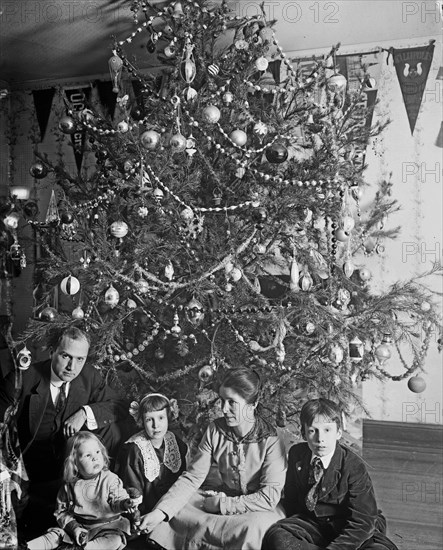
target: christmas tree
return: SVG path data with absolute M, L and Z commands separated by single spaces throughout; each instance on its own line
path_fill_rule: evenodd
M 264 381 L 263 410 L 282 427 L 296 415 L 307 396 L 327 396 L 348 407 L 360 381 L 372 376 L 418 382 L 433 332 L 442 330 L 432 294 L 418 279 L 396 284 L 382 294 L 371 294 L 371 272 L 365 266 L 365 254 L 381 252 L 383 239 L 396 237 L 398 230 L 385 228 L 386 218 L 399 207 L 390 197 L 391 181 L 382 181 L 371 205 L 362 212 L 360 200 L 364 182 L 364 149 L 369 139 L 383 131 L 384 121 L 365 131 L 366 112 L 360 105 L 369 77 L 362 66 L 360 88 L 350 90 L 336 63 L 337 46 L 321 59 L 313 59 L 308 70 L 288 62 L 270 22 L 263 16 L 240 17 L 230 12 L 226 4 L 200 0 L 175 2 L 159 10 L 142 0 L 131 2 L 135 24 L 132 35 L 117 39 L 108 63 L 118 106 L 115 118 L 101 116 L 91 107 L 78 112 L 70 106 L 58 125 L 63 134 L 86 132 L 88 148 L 96 153 L 96 167 L 92 175 L 72 174 L 43 154 L 30 169 L 34 177 L 43 178 L 52 171 L 63 198 L 52 197 L 45 221 L 32 223 L 45 250 L 36 268 L 35 313 L 20 341 L 42 341 L 50 330 L 74 323 L 91 332 L 93 363 L 122 387 L 127 396 L 136 398 L 148 391 L 161 391 L 179 400 L 181 426 L 191 437 L 193 428 L 218 414 L 215 382 L 223 370 L 245 364 L 257 369 Z M 141 71 L 130 51 L 132 44 L 143 44 L 161 62 L 162 72 Z M 394 351 L 399 354 L 405 373 L 392 377 L 386 363 Z

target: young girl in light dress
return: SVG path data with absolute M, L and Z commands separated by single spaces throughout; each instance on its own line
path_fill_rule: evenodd
M 27 543 L 29 550 L 45 550 L 56 549 L 62 542 L 80 546 L 85 550 L 122 550 L 126 544 L 126 535 L 130 535 L 130 521 L 121 515 L 122 512 L 134 512 L 137 503 L 130 498 L 119 477 L 108 469 L 109 461 L 107 450 L 99 439 L 92 432 L 80 431 L 68 441 L 68 451 L 64 466 L 64 483 L 58 493 L 55 515 L 59 527 L 49 529 L 47 533 Z
M 185 469 L 187 448 L 186 444 L 174 434 L 168 430 L 172 412 L 171 407 L 173 403 L 165 395 L 158 393 L 152 393 L 144 396 L 139 403 L 135 401 L 131 403 L 130 412 L 141 430 L 126 441 L 118 463 L 118 472 L 127 490 L 137 490 L 142 496 L 138 509 L 142 515 L 150 512 L 158 501 L 169 489 Z

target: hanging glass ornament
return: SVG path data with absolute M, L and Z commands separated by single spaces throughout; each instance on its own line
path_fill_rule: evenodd
M 184 90 L 184 93 L 186 101 L 191 101 L 197 97 L 198 91 L 193 88 L 189 86 Z
M 12 261 L 19 261 L 21 258 L 22 250 L 21 252 L 21 247 L 18 242 L 14 242 L 11 246 L 9 250 L 9 255 Z
M 210 382 L 213 379 L 214 375 L 214 370 L 212 366 L 208 364 L 209 365 L 205 365 L 199 370 L 198 375 L 201 382 L 206 383 Z
M 429 302 L 425 301 L 423 301 L 420 305 L 420 307 L 421 311 L 426 312 L 430 311 L 431 307 L 431 304 Z
M 239 146 L 243 146 L 246 144 L 247 140 L 247 134 L 243 131 L 239 129 L 235 129 L 237 130 L 232 131 L 229 137 L 230 137 L 231 141 L 237 145 Z
M 268 60 L 264 57 L 263 56 L 256 59 L 255 64 L 257 70 L 260 71 L 266 71 L 267 67 L 268 69 L 269 64 Z
M 234 96 L 232 92 L 228 91 L 224 93 L 222 97 L 222 101 L 223 101 L 225 105 L 227 105 L 231 104 L 234 98 Z
M 187 140 L 186 139 L 181 133 L 177 133 L 172 136 L 169 141 L 169 144 L 173 152 L 174 153 L 178 153 L 183 152 L 186 148 L 187 144 Z
M 346 277 L 350 278 L 354 272 L 355 268 L 355 267 L 351 260 L 346 260 L 343 265 L 343 271 Z
M 191 208 L 187 207 L 185 209 L 181 211 L 180 215 L 183 220 L 188 221 L 192 220 L 194 217 L 194 212 Z
M 193 53 L 194 46 L 188 37 L 186 40 L 180 65 L 180 75 L 188 85 L 192 83 L 195 78 L 196 74 L 196 66 Z
M 352 362 L 357 363 L 362 361 L 364 354 L 364 343 L 356 335 L 349 343 L 349 357 Z
M 159 34 L 155 32 L 152 32 L 146 44 L 146 48 L 148 52 L 152 54 L 155 53 L 159 37 Z
M 155 357 L 155 358 L 160 360 L 164 359 L 165 355 L 165 353 L 164 349 L 159 347 L 159 348 L 156 349 L 154 353 Z
M 344 215 L 341 219 L 339 223 L 340 228 L 345 232 L 348 234 L 354 229 L 355 225 L 355 219 L 348 215 Z
M 104 298 L 105 303 L 113 309 L 118 303 L 120 297 L 119 293 L 115 287 L 111 284 L 105 293 Z
M 175 56 L 176 54 L 176 47 L 174 42 L 171 42 L 169 45 L 164 48 L 164 54 L 167 58 L 171 58 Z
M 216 187 L 213 192 L 213 197 L 214 205 L 216 206 L 220 206 L 222 199 L 222 194 L 221 190 L 217 187 Z
M 329 276 L 329 270 L 328 265 L 324 257 L 315 249 L 311 248 L 309 253 L 313 266 L 315 273 L 322 279 L 327 279 Z
M 17 229 L 19 224 L 19 214 L 16 212 L 11 212 L 10 214 L 6 216 L 3 220 L 3 222 L 7 229 L 11 230 L 13 231 Z
M 182 330 L 180 326 L 179 325 L 179 318 L 177 313 L 175 313 L 174 316 L 173 320 L 174 324 L 171 328 L 170 331 L 173 336 L 178 338 Z
M 327 81 L 327 85 L 328 89 L 334 93 L 342 93 L 346 90 L 347 82 L 346 78 L 342 75 L 338 73 L 330 77 Z
M 66 115 L 61 118 L 59 122 L 58 126 L 61 131 L 66 134 L 73 134 L 77 131 L 77 127 L 76 122 L 72 117 Z
M 291 263 L 290 272 L 290 290 L 293 292 L 298 292 L 300 287 L 299 286 L 300 274 L 298 265 L 295 259 L 293 259 Z
M 385 344 L 380 344 L 375 350 L 375 355 L 381 364 L 384 364 L 391 356 L 391 352 L 389 346 Z
M 143 279 L 138 279 L 140 280 L 136 281 L 134 285 L 136 289 L 140 294 L 144 294 L 148 293 L 149 289 L 149 285 L 147 281 Z
M 162 189 L 158 187 L 156 187 L 153 191 L 153 196 L 155 201 L 159 204 L 164 197 L 164 193 Z
M 204 318 L 204 308 L 202 304 L 194 297 L 193 297 L 189 303 L 185 307 L 185 311 L 186 317 L 190 323 L 196 326 L 200 325 Z
M 372 275 L 372 274 L 369 269 L 365 268 L 361 268 L 359 271 L 359 275 L 362 281 L 367 281 L 371 279 Z
M 236 268 L 238 267 L 233 267 L 229 274 L 232 281 L 237 282 L 242 278 L 243 274 L 241 270 L 242 269 Z
M 40 312 L 39 316 L 40 320 L 47 322 L 53 322 L 56 318 L 58 314 L 58 312 L 55 308 L 51 307 L 46 307 Z
M 422 377 L 418 376 L 414 376 L 409 379 L 407 384 L 409 389 L 413 392 L 415 393 L 419 393 L 423 392 L 426 388 L 426 383 L 424 379 Z
M 62 280 L 60 284 L 60 288 L 63 294 L 68 295 L 74 295 L 78 292 L 80 288 L 80 284 L 79 280 L 75 277 L 71 275 L 69 275 Z
M 267 160 L 272 163 L 282 163 L 286 161 L 288 157 L 288 150 L 283 144 L 279 143 L 275 143 L 266 148 L 265 155 Z
M 166 279 L 170 281 L 173 279 L 174 275 L 174 268 L 172 262 L 169 261 L 165 267 L 164 270 L 164 274 Z
M 236 177 L 240 179 L 243 178 L 246 172 L 246 169 L 244 167 L 240 167 L 236 170 L 235 175 Z
M 301 274 L 301 275 L 299 284 L 301 289 L 306 292 L 311 290 L 311 289 L 313 285 L 313 281 L 311 275 L 306 271 Z
M 110 231 L 111 235 L 115 237 L 120 239 L 126 236 L 129 230 L 129 228 L 126 222 L 120 220 L 112 223 L 110 227 Z
M 124 121 L 120 121 L 117 125 L 117 131 L 121 133 L 127 133 L 129 130 L 129 126 L 128 122 Z
M 343 242 L 344 243 L 348 241 L 350 236 L 344 229 L 340 228 L 334 232 L 335 237 L 339 242 Z
M 79 306 L 79 307 L 74 308 L 74 309 L 71 314 L 71 315 L 73 319 L 77 319 L 79 320 L 84 318 L 85 314 L 84 310 Z
M 111 80 L 113 86 L 112 91 L 117 94 L 119 93 L 119 86 L 121 78 L 123 63 L 122 59 L 118 55 L 114 55 L 108 60 L 108 64 Z
M 135 301 L 133 299 L 129 298 L 128 298 L 125 303 L 126 307 L 131 310 L 134 309 L 136 309 L 137 305 Z
M 309 335 L 314 333 L 316 329 L 316 325 L 315 324 L 311 322 L 307 322 L 304 331 Z
M 38 161 L 31 165 L 30 170 L 29 170 L 32 177 L 36 179 L 41 179 L 45 177 L 48 173 L 48 169 L 42 162 Z
M 268 132 L 268 128 L 264 122 L 260 121 L 259 121 L 254 125 L 253 130 L 254 134 L 258 136 L 260 138 L 264 137 Z
M 220 118 L 221 114 L 219 108 L 214 105 L 209 105 L 204 108 L 202 112 L 202 119 L 208 123 L 215 124 Z
M 217 65 L 213 63 L 208 66 L 208 72 L 212 77 L 216 77 L 218 74 L 220 69 L 219 69 L 218 65 Z
M 344 352 L 342 347 L 337 344 L 335 344 L 331 346 L 329 354 L 329 358 L 331 362 L 337 365 L 341 363 L 343 359 L 344 355 Z
M 54 190 L 52 190 L 50 199 L 45 218 L 45 223 L 48 224 L 57 224 L 60 222 L 60 218 L 57 205 L 57 202 Z
M 141 143 L 144 148 L 148 150 L 152 150 L 156 149 L 160 142 L 160 134 L 157 132 L 153 130 L 147 130 L 141 134 L 140 139 Z
M 27 370 L 30 366 L 32 359 L 31 351 L 25 345 L 17 354 L 17 359 L 20 371 L 21 370 Z

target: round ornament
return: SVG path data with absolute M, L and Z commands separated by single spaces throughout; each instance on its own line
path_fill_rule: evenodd
M 203 120 L 209 123 L 213 124 L 219 121 L 221 115 L 220 111 L 217 107 L 213 105 L 209 105 L 203 109 L 202 116 Z
M 206 383 L 213 379 L 214 374 L 214 370 L 211 365 L 204 365 L 199 371 L 198 375 L 200 380 L 204 383 Z
M 37 179 L 41 179 L 45 177 L 48 173 L 48 170 L 46 166 L 41 162 L 37 162 L 30 166 L 30 172 L 31 176 Z
M 72 213 L 68 211 L 62 211 L 60 214 L 60 220 L 62 224 L 64 224 L 68 225 L 74 222 L 74 217 Z
M 182 210 L 180 214 L 181 218 L 185 221 L 189 221 L 193 219 L 194 217 L 194 213 L 192 209 L 188 207 L 183 210 Z
M 243 274 L 242 273 L 241 269 L 234 267 L 230 272 L 230 278 L 235 282 L 239 281 L 242 277 Z
M 283 145 L 279 143 L 274 143 L 266 149 L 265 154 L 268 161 L 272 163 L 282 163 L 286 161 L 288 157 L 288 152 L 287 148 Z
M 58 312 L 55 308 L 51 307 L 46 307 L 40 312 L 39 316 L 40 320 L 44 321 L 45 322 L 53 322 L 56 318 L 58 314 Z
M 125 121 L 121 121 L 117 124 L 117 128 L 118 132 L 123 133 L 127 133 L 129 130 L 129 124 Z
M 11 212 L 9 215 L 4 218 L 3 222 L 6 228 L 10 229 L 11 230 L 15 230 L 18 228 L 19 222 L 19 216 L 17 212 Z
M 79 280 L 75 277 L 71 275 L 69 275 L 62 280 L 60 284 L 60 288 L 62 292 L 66 295 L 74 295 L 78 292 L 80 288 L 80 284 Z
M 110 286 L 105 293 L 104 298 L 105 303 L 111 307 L 112 308 L 113 308 L 118 304 L 120 296 L 119 293 L 112 284 Z
M 229 137 L 230 137 L 231 141 L 237 145 L 238 146 L 242 146 L 246 144 L 247 140 L 247 135 L 244 131 L 237 129 L 233 131 L 232 131 Z
M 346 78 L 342 75 L 340 74 L 336 74 L 334 75 L 328 79 L 327 84 L 329 90 L 335 93 L 340 93 L 346 90 L 347 81 Z
M 153 194 L 154 199 L 159 203 L 164 197 L 164 193 L 163 190 L 158 187 L 154 189 Z
M 362 281 L 367 281 L 371 279 L 372 275 L 372 274 L 369 269 L 365 268 L 361 268 L 359 271 L 359 275 Z
M 137 291 L 141 294 L 146 294 L 149 290 L 149 285 L 147 281 L 143 279 L 139 279 L 135 284 L 135 287 Z
M 131 118 L 138 121 L 142 119 L 143 117 L 143 111 L 137 106 L 135 106 L 131 109 L 130 114 Z
M 312 334 L 315 332 L 316 328 L 315 324 L 311 322 L 307 322 L 305 328 L 305 332 L 310 335 L 311 334 Z
M 408 381 L 408 387 L 411 391 L 415 393 L 419 393 L 423 392 L 426 388 L 426 383 L 424 379 L 422 377 L 418 376 L 412 376 Z
M 190 302 L 185 306 L 185 313 L 187 318 L 189 322 L 195 326 L 200 325 L 204 318 L 204 307 L 196 298 L 192 298 Z
M 349 234 L 343 229 L 339 228 L 334 232 L 336 239 L 340 242 L 347 242 L 349 239 Z
M 60 120 L 58 125 L 60 130 L 64 133 L 67 134 L 74 134 L 76 131 L 76 123 L 74 119 L 72 117 L 68 116 L 63 116 Z
M 219 71 L 219 67 L 215 64 L 210 64 L 208 67 L 208 73 L 212 76 L 214 77 L 218 75 Z
M 30 366 L 32 358 L 31 353 L 31 351 L 25 346 L 18 352 L 17 357 L 17 358 L 19 365 L 19 369 L 22 370 L 27 370 Z
M 148 150 L 154 150 L 158 145 L 160 141 L 160 134 L 153 130 L 147 130 L 141 134 L 140 139 L 143 147 Z
M 23 207 L 23 211 L 26 217 L 32 218 L 35 217 L 38 213 L 39 211 L 37 203 L 33 201 L 27 201 Z
M 420 306 L 421 311 L 426 312 L 428 312 L 431 308 L 431 304 L 429 302 L 425 301 L 423 301 Z
M 73 319 L 75 319 L 79 320 L 84 318 L 85 314 L 84 310 L 80 307 L 76 307 L 72 312 L 71 315 Z
M 222 99 L 225 104 L 228 105 L 233 102 L 234 97 L 232 93 L 233 92 L 228 91 L 223 94 Z
M 129 229 L 127 224 L 123 221 L 116 221 L 112 223 L 110 227 L 110 231 L 111 235 L 117 238 L 122 238 L 126 236 L 128 232 Z
M 380 344 L 375 350 L 375 354 L 379 361 L 383 363 L 391 357 L 391 352 L 389 346 L 385 344 Z
M 254 125 L 253 130 L 254 134 L 255 134 L 260 137 L 262 137 L 266 135 L 268 131 L 268 129 L 265 123 L 261 121 L 259 121 Z
M 269 64 L 268 60 L 264 57 L 260 57 L 255 61 L 255 65 L 258 71 L 264 71 L 268 68 Z
M 169 143 L 174 153 L 176 153 L 183 152 L 186 148 L 187 144 L 187 140 L 182 134 L 178 133 L 172 136 Z

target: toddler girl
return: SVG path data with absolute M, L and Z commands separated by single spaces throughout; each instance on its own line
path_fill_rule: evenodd
M 130 412 L 139 427 L 144 428 L 127 440 L 119 464 L 118 471 L 126 489 L 135 488 L 142 494 L 142 502 L 138 505 L 141 515 L 148 513 L 173 484 L 186 467 L 185 459 L 187 451 L 186 444 L 168 430 L 172 402 L 161 393 L 152 393 L 144 396 L 140 403 L 132 402 Z
M 119 477 L 108 469 L 109 459 L 107 451 L 101 441 L 92 432 L 80 431 L 68 441 L 68 451 L 64 466 L 64 483 L 58 493 L 55 514 L 59 528 L 51 528 L 46 534 L 27 543 L 30 550 L 48 550 L 57 548 L 62 542 L 78 545 L 87 550 L 120 550 L 126 546 L 126 534 L 130 535 L 130 524 L 128 519 L 122 517 L 121 512 L 133 511 L 136 505 L 129 497 Z

